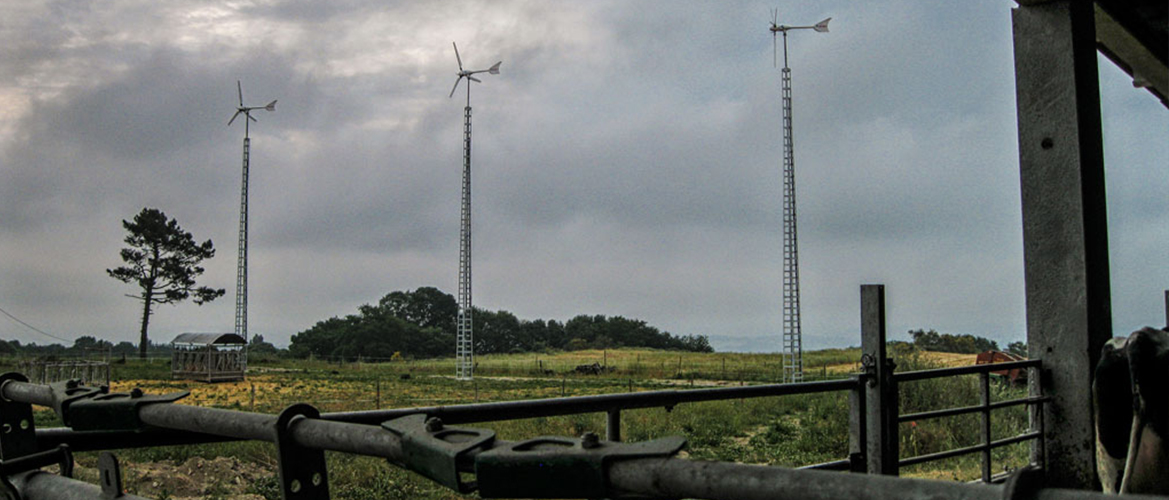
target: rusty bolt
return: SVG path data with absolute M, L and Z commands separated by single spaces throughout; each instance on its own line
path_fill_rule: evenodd
M 437 432 L 443 430 L 443 423 L 441 419 L 437 417 L 431 417 L 425 421 L 425 430 L 428 432 Z
M 585 432 L 581 437 L 581 447 L 585 449 L 591 449 L 596 448 L 600 446 L 599 437 L 596 433 L 592 432 Z

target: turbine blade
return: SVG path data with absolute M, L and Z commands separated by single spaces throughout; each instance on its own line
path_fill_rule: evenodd
M 457 50 L 457 45 L 453 42 L 452 42 L 458 63 L 458 66 L 461 73 L 463 70 L 463 68 L 461 63 L 461 59 Z
M 467 76 L 468 80 L 474 81 L 480 83 L 482 83 L 482 81 L 472 76 Z
M 828 23 L 833 18 L 828 18 L 816 24 L 813 28 L 817 32 L 829 32 Z
M 275 111 L 275 106 L 278 100 L 274 100 L 268 104 L 264 107 L 265 110 L 271 112 Z
M 458 85 L 461 81 L 463 77 L 461 74 L 457 79 L 455 84 L 454 85 L 450 94 L 448 97 L 453 97 L 453 94 L 457 88 Z
M 243 108 L 242 90 L 242 86 L 241 82 L 237 79 L 237 88 L 239 95 L 239 106 Z
M 491 74 L 499 74 L 499 69 L 502 62 L 503 61 L 500 61 L 496 63 L 487 71 Z
M 252 116 L 251 117 L 250 113 L 245 113 L 245 115 L 246 117 L 254 122 L 258 122 L 258 120 Z
M 228 126 L 230 126 L 242 111 L 237 110 L 237 111 L 229 121 L 228 124 Z

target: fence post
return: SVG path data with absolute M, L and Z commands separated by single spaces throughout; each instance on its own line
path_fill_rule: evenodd
M 607 413 L 606 428 L 606 440 L 613 442 L 617 442 L 621 440 L 620 433 L 620 409 L 615 408 L 610 410 Z
M 990 397 L 990 372 L 980 372 L 982 417 L 981 428 L 982 445 L 984 446 L 982 453 L 982 481 L 985 483 L 991 483 L 991 420 Z
M 849 448 L 850 472 L 859 473 L 867 472 L 866 454 L 866 414 L 865 397 L 867 377 L 854 376 L 855 385 L 853 389 L 849 391 Z
M 865 365 L 868 376 L 865 399 L 866 413 L 866 436 L 867 472 L 873 474 L 898 475 L 899 446 L 897 421 L 898 409 L 897 389 L 893 377 L 894 363 L 886 356 L 886 337 L 884 284 L 861 285 L 861 309 L 862 361 Z

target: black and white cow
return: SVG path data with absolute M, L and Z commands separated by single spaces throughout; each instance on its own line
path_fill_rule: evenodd
M 1098 473 L 1105 492 L 1122 493 L 1169 494 L 1169 410 L 1169 332 L 1146 327 L 1127 337 L 1112 338 L 1105 346 L 1096 369 L 1093 387 L 1096 423 Z

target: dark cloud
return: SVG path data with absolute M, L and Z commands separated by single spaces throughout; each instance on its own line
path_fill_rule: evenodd
M 204 279 L 230 294 L 206 307 L 165 307 L 151 322 L 159 340 L 184 330 L 231 330 L 243 127 L 225 125 L 237 105 L 236 80 L 242 80 L 246 105 L 280 99 L 275 113 L 258 112 L 252 131 L 250 311 L 253 331 L 278 342 L 324 318 L 349 313 L 391 291 L 426 286 L 455 290 L 464 94 L 447 98 L 457 69 L 450 43 L 456 40 L 468 69 L 503 60 L 502 75 L 487 75 L 473 90 L 476 306 L 512 310 L 521 317 L 565 319 L 580 312 L 638 317 L 676 334 L 711 334 L 720 346 L 777 351 L 781 272 L 779 71 L 771 65 L 770 5 L 686 3 L 373 3 L 351 0 L 318 4 L 279 2 L 240 7 L 212 2 L 196 5 L 28 3 L 0 8 L 11 23 L 0 32 L 1 113 L 0 227 L 6 282 L 0 305 L 48 331 L 134 341 L 139 311 L 103 270 L 117 265 L 121 222 L 145 206 L 160 207 L 201 239 L 212 238 L 219 250 Z M 832 16 L 831 33 L 794 32 L 791 37 L 806 346 L 856 344 L 859 283 L 881 282 L 889 286 L 890 332 L 926 327 L 1014 340 L 1023 334 L 1022 264 L 1009 3 L 951 5 L 900 0 L 878 4 L 833 3 L 783 7 L 780 22 L 802 25 Z M 1165 179 L 1152 173 L 1166 158 L 1164 112 L 1110 68 L 1103 70 L 1116 323 L 1123 326 L 1147 320 L 1166 278 L 1147 264 L 1162 259 Z M 29 332 L 3 326 L 0 335 L 28 339 Z

